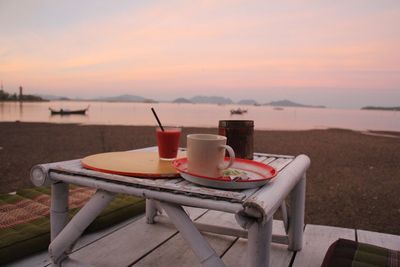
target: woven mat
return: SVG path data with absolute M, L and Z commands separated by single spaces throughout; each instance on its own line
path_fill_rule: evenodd
M 49 216 L 51 196 L 46 194 L 40 194 L 31 198 L 25 197 L 17 194 L 14 198 L 17 201 L 13 203 L 8 203 L 4 201 L 0 201 L 0 229 L 15 226 L 15 225 L 27 223 L 44 216 Z M 69 207 L 70 209 L 82 207 L 91 197 L 95 193 L 95 189 L 82 187 L 76 187 L 70 189 L 69 196 Z

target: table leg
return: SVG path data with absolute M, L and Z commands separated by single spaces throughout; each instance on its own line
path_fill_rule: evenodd
M 50 212 L 51 230 L 51 240 L 54 240 L 56 237 L 62 230 L 68 222 L 68 212 L 69 208 L 68 205 L 69 187 L 68 183 L 59 182 L 51 184 L 51 207 Z
M 164 202 L 160 202 L 160 204 L 163 209 L 167 214 L 184 239 L 188 244 L 199 259 L 201 264 L 204 266 L 212 267 L 225 266 L 223 262 L 220 258 L 194 225 L 192 221 L 186 213 L 181 206 Z
M 290 202 L 289 209 L 290 219 L 288 232 L 289 244 L 288 249 L 292 251 L 298 251 L 302 249 L 303 237 L 304 223 L 305 201 L 306 177 L 305 173 L 299 181 L 290 194 Z
M 80 210 L 55 238 L 50 244 L 49 249 L 49 253 L 53 263 L 58 264 L 66 257 L 66 253 L 68 250 L 81 235 L 83 232 L 89 225 L 114 198 L 115 193 L 105 192 L 107 191 L 98 190 L 88 202 Z
M 148 224 L 153 224 L 155 223 L 154 218 L 157 214 L 157 209 L 155 200 L 146 198 L 146 220 Z
M 289 217 L 287 211 L 286 201 L 284 199 L 283 202 L 281 204 L 280 208 L 282 216 L 284 227 L 286 235 L 288 234 L 289 222 Z
M 271 218 L 264 224 L 260 222 L 255 222 L 249 227 L 248 232 L 247 258 L 247 266 L 258 267 L 268 267 L 270 260 L 270 248 L 272 237 L 272 227 L 273 219 Z

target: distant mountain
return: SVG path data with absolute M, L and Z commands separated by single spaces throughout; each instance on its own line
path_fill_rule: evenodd
M 243 99 L 245 100 L 241 100 L 236 104 L 245 105 L 258 105 L 257 101 L 256 101 L 252 99 Z
M 196 96 L 189 99 L 192 103 L 200 103 L 219 104 L 232 104 L 233 102 L 231 99 L 223 97 L 217 96 Z
M 289 100 L 282 100 L 278 101 L 273 101 L 269 103 L 264 104 L 267 105 L 279 107 L 302 107 L 319 108 L 325 108 L 325 106 L 324 106 L 306 105 L 293 102 Z
M 400 111 L 400 106 L 396 107 L 385 107 L 371 106 L 368 106 L 360 108 L 363 110 L 378 110 L 395 111 Z
M 148 99 L 140 96 L 132 95 L 124 94 L 126 95 L 122 95 L 113 97 L 104 97 L 96 99 L 94 99 L 100 101 L 119 102 L 143 102 L 149 103 L 153 103 L 157 102 L 151 99 Z
M 185 98 L 181 98 L 183 97 L 179 98 L 178 98 L 172 101 L 172 103 L 192 103 L 191 101 Z

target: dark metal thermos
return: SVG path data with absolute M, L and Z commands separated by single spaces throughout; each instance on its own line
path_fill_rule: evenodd
M 249 159 L 252 160 L 253 158 L 254 127 L 254 121 L 250 120 L 220 120 L 219 125 L 218 134 L 222 135 L 227 137 L 227 144 L 232 147 L 234 151 L 237 158 Z

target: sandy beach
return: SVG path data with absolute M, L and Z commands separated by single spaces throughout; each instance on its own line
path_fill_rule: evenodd
M 306 223 L 363 229 L 400 235 L 400 205 L 399 193 L 400 183 L 400 144 L 399 133 L 388 133 L 384 136 L 368 135 L 349 130 L 332 129 L 326 130 L 292 131 L 255 131 L 254 144 L 256 152 L 297 155 L 306 153 L 311 159 L 311 166 L 307 175 Z M 29 179 L 30 168 L 35 164 L 74 159 L 101 152 L 120 151 L 155 145 L 154 127 L 86 125 L 4 122 L 0 122 L 0 192 L 5 193 L 32 186 Z M 183 136 L 190 133 L 217 133 L 217 129 L 195 128 L 183 128 Z M 181 146 L 185 146 L 186 139 L 181 137 Z

